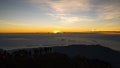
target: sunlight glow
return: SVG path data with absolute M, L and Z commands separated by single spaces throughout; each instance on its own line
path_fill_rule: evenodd
M 63 33 L 59 30 L 55 30 L 52 32 L 56 34 L 57 33 Z

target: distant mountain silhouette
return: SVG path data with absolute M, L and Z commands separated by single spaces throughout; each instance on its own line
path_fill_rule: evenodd
M 88 59 L 84 57 L 85 58 L 80 57 L 79 55 L 71 58 L 65 54 L 53 52 L 46 52 L 46 53 L 44 52 L 44 53 L 40 51 L 41 49 L 38 50 L 37 48 L 37 50 L 35 49 L 31 51 L 32 52 L 23 49 L 23 50 L 14 51 L 12 54 L 11 52 L 11 54 L 4 50 L 4 52 L 2 53 L 0 53 L 0 68 L 113 68 L 110 66 L 112 65 L 108 63 L 103 61 L 99 60 Z M 46 50 L 45 51 L 47 51 L 47 49 L 49 50 L 49 48 L 45 48 L 42 48 Z
M 97 59 L 102 60 L 108 62 L 112 64 L 113 68 L 120 68 L 120 52 L 118 51 L 113 50 L 109 48 L 101 46 L 102 45 L 83 45 L 85 44 L 81 45 L 79 44 L 77 45 L 63 46 L 61 46 L 53 47 L 53 50 L 60 53 L 66 54 L 72 57 L 77 55 L 81 55 L 80 56 L 92 59 Z
M 0 52 L 3 53 L 5 51 L 2 49 L 0 49 Z
M 32 56 L 31 55 L 32 53 L 34 57 L 37 57 L 34 59 L 38 59 L 36 58 L 40 59 L 39 55 L 40 56 L 43 55 L 44 57 L 44 54 L 48 55 L 49 57 L 47 57 L 47 58 L 51 57 L 49 56 L 52 55 L 49 53 L 55 53 L 60 54 L 58 53 L 66 55 L 72 58 L 73 58 L 77 56 L 79 56 L 85 58 L 90 59 L 93 61 L 90 61 L 90 63 L 94 61 L 93 60 L 99 60 L 100 60 L 97 64 L 99 64 L 100 61 L 104 61 L 110 63 L 112 66 L 112 68 L 120 68 L 120 63 L 119 65 L 120 61 L 120 52 L 118 51 L 113 50 L 109 48 L 105 47 L 101 45 L 90 45 L 78 44 L 74 44 L 76 45 L 63 46 L 47 47 L 31 48 L 21 49 L 9 50 L 8 52 L 13 55 L 15 54 L 16 55 L 19 57 L 21 54 L 21 53 L 26 55 L 30 55 L 26 57 Z M 1 54 L 3 51 L 1 48 L 0 50 Z M 53 55 L 54 55 L 55 58 L 56 54 L 53 54 L 52 54 Z M 61 55 L 59 55 L 58 54 L 56 58 L 59 56 Z M 5 54 L 6 56 L 6 52 L 4 52 Z M 92 67 L 90 68 L 94 68 L 96 67 Z M 95 68 L 97 68 L 100 66 L 98 65 L 98 67 Z M 82 62 L 81 59 L 80 62 Z M 89 64 L 89 61 L 87 61 L 88 62 Z M 102 68 L 104 67 L 99 67 Z M 96 61 L 94 62 L 96 63 Z M 100 64 L 102 64 L 101 62 Z M 21 50 L 23 51 L 20 51 Z M 57 59 L 56 60 L 57 62 Z

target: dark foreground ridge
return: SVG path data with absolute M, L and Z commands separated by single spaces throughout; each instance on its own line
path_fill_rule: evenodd
M 72 46 L 50 47 L 45 47 L 26 49 L 13 50 L 9 51 L 3 50 L 1 48 L 0 53 L 0 68 L 119 68 L 119 66 L 120 58 L 117 57 L 120 57 L 120 53 L 118 52 L 105 47 L 103 47 L 99 45 L 70 45 Z M 112 61 L 113 63 L 109 62 Z M 114 63 L 116 64 L 113 64 Z

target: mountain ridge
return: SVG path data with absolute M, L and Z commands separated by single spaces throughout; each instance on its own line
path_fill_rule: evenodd
M 71 57 L 73 57 L 79 55 L 82 57 L 85 57 L 89 59 L 96 59 L 104 61 L 109 63 L 112 64 L 113 68 L 120 68 L 120 64 L 119 66 L 120 60 L 120 51 L 118 51 L 111 49 L 107 47 L 105 47 L 101 45 L 97 44 L 99 45 L 93 45 L 79 44 L 71 44 L 73 45 L 65 46 L 61 46 L 47 47 L 32 48 L 25 48 L 25 50 L 30 51 L 36 50 L 43 51 L 47 48 L 48 50 L 49 48 L 53 51 L 52 52 L 62 53 L 67 55 Z M 13 50 L 8 50 L 9 53 L 12 52 L 19 50 L 23 50 L 21 49 L 15 49 Z M 2 50 L 3 49 L 0 50 L 1 52 Z

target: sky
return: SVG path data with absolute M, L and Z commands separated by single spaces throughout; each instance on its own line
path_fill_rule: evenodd
M 50 32 L 54 31 L 71 32 L 78 32 L 95 31 L 120 31 L 120 7 L 119 9 L 120 4 L 120 0 L 0 0 L 0 33 L 9 32 Z

